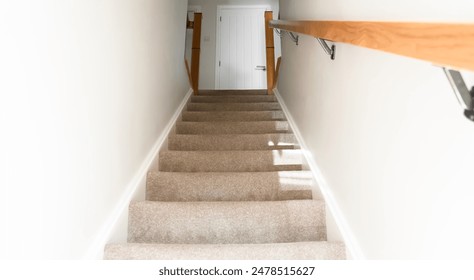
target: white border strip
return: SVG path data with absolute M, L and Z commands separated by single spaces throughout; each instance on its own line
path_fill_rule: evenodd
M 340 232 L 344 240 L 346 248 L 354 260 L 364 260 L 366 259 L 357 241 L 345 219 L 335 199 L 314 158 L 308 149 L 301 134 L 288 109 L 278 89 L 274 89 L 274 93 L 281 106 L 281 107 L 298 142 L 303 152 L 305 158 L 314 177 L 318 184 L 328 209 L 331 213 Z
M 139 188 L 144 178 L 146 178 L 148 172 L 151 168 L 163 145 L 166 141 L 168 136 L 181 114 L 193 92 L 190 88 L 183 100 L 168 123 L 141 165 L 138 171 L 132 179 L 123 194 L 112 213 L 107 220 L 97 235 L 94 241 L 87 251 L 83 258 L 88 260 L 101 258 L 106 244 L 109 240 L 119 219 L 128 209 L 130 202 Z

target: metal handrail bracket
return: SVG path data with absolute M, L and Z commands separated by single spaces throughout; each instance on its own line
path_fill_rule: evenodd
M 333 43 L 331 47 L 328 45 L 326 40 L 320 38 L 316 38 L 319 43 L 325 52 L 330 56 L 331 60 L 335 60 L 336 48 L 336 47 Z M 296 35 L 292 32 L 275 28 L 274 29 L 275 33 L 281 38 L 283 37 L 283 33 L 286 32 L 290 37 L 293 42 L 297 45 L 299 44 L 299 35 Z
M 274 28 L 275 33 L 279 36 L 277 37 L 280 37 L 281 39 L 282 35 L 282 31 L 276 28 Z
M 283 37 L 283 34 L 284 32 L 288 34 L 289 35 L 291 40 L 297 45 L 298 45 L 299 39 L 299 35 L 296 35 L 292 32 L 291 32 L 284 30 L 279 30 L 276 28 L 274 28 L 275 33 L 281 38 Z
M 290 36 L 293 42 L 297 45 L 298 45 L 299 39 L 299 35 L 296 35 L 291 32 L 287 32 Z
M 474 87 L 469 90 L 465 83 L 461 73 L 459 71 L 443 67 L 443 71 L 444 71 L 457 98 L 460 104 L 464 110 L 464 114 L 469 120 L 474 121 Z
M 317 40 L 320 44 L 324 51 L 330 56 L 331 60 L 335 60 L 336 46 L 333 44 L 330 48 L 329 46 L 326 41 L 326 40 L 320 38 L 316 38 Z

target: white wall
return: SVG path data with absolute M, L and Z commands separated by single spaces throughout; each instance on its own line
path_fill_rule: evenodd
M 474 225 L 471 221 L 474 211 L 474 190 L 472 163 L 474 156 L 474 123 L 466 119 L 441 69 L 426 62 L 343 44 L 337 44 L 336 61 L 331 61 L 313 38 L 301 35 L 299 46 L 295 46 L 286 36 L 282 43 L 283 58 L 278 88 L 310 151 L 315 160 L 332 202 L 337 205 L 336 218 L 348 225 L 343 235 L 354 238 L 348 243 L 362 258 L 375 259 L 446 259 L 471 258 L 474 247 Z M 318 0 L 280 0 L 281 19 L 421 21 L 474 21 L 474 3 L 470 1 L 422 1 Z
M 142 178 L 137 177 L 139 170 L 189 88 L 183 62 L 187 0 L 91 0 L 71 1 L 49 0 L 0 1 L 0 127 L 1 131 L 0 146 L 0 258 L 17 259 L 73 259 L 83 257 L 100 236 L 105 224 L 109 222 L 120 202 Z
M 274 18 L 277 18 L 278 14 L 278 0 L 189 0 L 189 5 L 197 5 L 202 7 L 203 18 L 202 22 L 201 45 L 200 68 L 199 89 L 215 89 L 215 71 L 216 49 L 216 27 L 217 5 L 270 5 L 274 13 Z M 275 35 L 275 50 L 276 56 L 280 55 L 280 39 Z

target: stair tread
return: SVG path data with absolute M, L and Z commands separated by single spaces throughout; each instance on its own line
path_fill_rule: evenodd
M 285 149 L 293 149 L 299 146 L 293 133 L 270 133 L 268 134 L 223 134 L 207 135 L 199 134 L 195 135 L 191 134 L 178 134 L 170 135 L 168 139 L 168 150 L 174 150 L 188 151 L 197 150 L 223 150 L 262 150 Z
M 278 102 L 272 102 L 250 103 L 231 103 L 233 102 L 225 103 L 207 103 L 203 102 L 201 103 L 188 103 L 187 107 L 187 111 L 231 111 L 229 112 L 236 111 L 266 111 L 281 110 L 281 107 Z
M 199 202 L 155 202 L 149 201 L 131 202 L 129 210 L 129 227 L 128 242 L 139 243 L 195 244 L 199 243 L 220 244 L 233 243 L 237 244 L 256 243 L 275 243 L 309 241 L 326 241 L 325 214 L 324 202 L 319 200 L 291 200 L 286 201 Z
M 263 201 L 307 199 L 322 199 L 321 193 L 315 190 L 315 183 L 310 171 L 283 171 L 279 172 L 220 172 L 198 173 L 176 172 L 149 172 L 147 180 L 147 184 L 146 199 L 152 201 Z
M 214 122 L 196 122 L 180 121 L 176 123 L 176 133 L 179 134 L 257 134 L 280 133 L 290 133 L 288 121 L 253 121 L 241 122 L 237 121 L 233 122 L 218 121 Z
M 160 153 L 159 158 L 160 163 L 159 168 L 160 171 L 189 172 L 225 172 L 232 171 L 236 172 L 280 171 L 302 170 L 304 165 L 303 152 L 300 150 L 259 150 L 255 151 L 164 151 Z
M 105 259 L 114 260 L 124 259 L 133 260 L 200 260 L 204 259 L 211 260 L 257 260 L 261 259 L 270 260 L 340 260 L 345 259 L 345 248 L 343 243 L 337 242 L 317 241 L 319 242 L 272 243 L 262 244 L 147 244 L 139 243 L 117 244 L 108 244 L 105 250 Z
M 202 112 L 196 111 L 192 112 L 183 112 L 182 117 L 182 121 L 246 121 L 265 121 L 280 120 L 284 121 L 286 119 L 282 111 L 278 110 L 274 110 L 272 111 L 236 111 L 230 112 L 220 111 Z

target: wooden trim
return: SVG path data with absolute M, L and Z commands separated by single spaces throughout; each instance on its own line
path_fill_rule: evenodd
M 282 56 L 278 57 L 276 65 L 275 77 L 274 82 L 272 89 L 275 89 L 277 86 L 279 76 L 279 72 L 281 63 L 281 57 Z
M 270 48 L 267 48 L 266 57 L 267 66 L 266 70 L 267 74 L 267 90 L 268 94 L 273 94 L 273 88 L 275 81 L 275 60 L 274 53 L 275 52 L 267 50 Z
M 270 22 L 273 18 L 273 11 L 265 11 L 265 31 L 266 53 L 267 87 L 268 94 L 273 94 L 273 90 L 275 73 L 275 60 L 274 41 L 273 30 L 270 26 Z
M 297 21 L 271 20 L 270 27 L 304 34 L 336 42 L 340 42 L 401 55 L 418 59 L 429 61 L 435 64 L 450 66 L 463 69 L 474 70 L 474 24 L 427 23 L 399 22 L 374 22 L 352 21 Z
M 274 20 L 273 19 L 273 12 L 271 11 L 265 11 L 265 33 L 266 47 L 269 48 L 274 48 L 274 41 L 273 30 L 270 26 L 270 21 Z
M 193 29 L 194 29 L 193 33 L 193 37 L 192 48 L 195 49 L 200 49 L 201 39 L 201 29 L 202 17 L 202 13 L 195 13 L 194 16 L 194 20 Z
M 192 53 L 191 72 L 191 77 L 192 87 L 195 95 L 199 94 L 198 93 L 199 85 L 199 77 L 200 57 L 200 49 L 192 49 Z
M 201 34 L 202 13 L 195 13 L 194 16 L 193 36 L 192 47 L 191 70 L 191 75 L 192 87 L 195 95 L 197 95 L 199 87 L 199 78 L 200 56 Z

